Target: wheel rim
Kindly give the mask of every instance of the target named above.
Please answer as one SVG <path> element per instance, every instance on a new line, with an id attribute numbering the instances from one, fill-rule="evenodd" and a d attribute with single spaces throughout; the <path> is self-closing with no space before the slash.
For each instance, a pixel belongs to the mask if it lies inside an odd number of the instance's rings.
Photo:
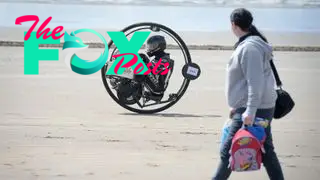
<path id="1" fill-rule="evenodd" d="M 138 109 L 134 107 L 129 106 L 120 102 L 118 98 L 112 91 L 107 81 L 108 78 L 105 76 L 107 68 L 107 63 L 101 70 L 102 79 L 105 87 L 108 93 L 114 101 L 116 101 L 119 105 L 128 110 L 133 112 L 140 113 L 150 114 L 151 113 L 155 113 L 168 109 L 180 100 L 186 91 L 189 85 L 190 81 L 189 79 L 184 78 L 183 82 L 178 92 L 177 93 L 177 98 L 173 101 L 166 103 L 165 104 L 165 105 L 155 109 L 142 109 L 140 108 Z M 185 62 L 185 64 L 190 63 L 192 62 L 190 54 L 188 49 L 186 45 L 179 35 L 169 28 L 163 25 L 155 23 L 149 22 L 145 22 L 143 23 L 139 23 L 131 25 L 127 27 L 120 31 L 124 32 L 126 36 L 128 36 L 133 33 L 140 30 L 147 29 L 152 31 L 152 28 L 159 28 L 159 31 L 161 31 L 165 33 L 171 37 L 179 46 L 183 54 Z M 111 48 L 113 44 L 114 44 L 112 40 L 108 43 L 109 50 Z M 110 60 L 112 58 L 112 54 L 118 49 L 115 47 L 112 52 L 110 56 Z"/>

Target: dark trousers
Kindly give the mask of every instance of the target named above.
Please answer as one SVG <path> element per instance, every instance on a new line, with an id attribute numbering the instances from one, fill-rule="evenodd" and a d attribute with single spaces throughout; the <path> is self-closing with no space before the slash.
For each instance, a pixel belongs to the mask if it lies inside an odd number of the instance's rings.
<path id="1" fill-rule="evenodd" d="M 282 170 L 278 159 L 274 149 L 271 130 L 271 121 L 273 116 L 274 109 L 258 109 L 255 117 L 265 118 L 270 120 L 270 124 L 266 129 L 266 133 L 267 137 L 264 146 L 266 152 L 263 154 L 262 161 L 270 180 L 282 180 L 284 179 Z M 232 138 L 235 134 L 242 126 L 242 121 L 237 120 L 233 119 L 228 136 L 220 151 L 220 162 L 217 170 L 212 180 L 227 180 L 231 174 L 231 169 L 227 166 L 229 166 L 229 160 L 230 156 L 229 151 L 231 147 Z M 245 110 L 245 108 L 238 108 L 235 113 L 239 113 L 242 114 Z M 233 118 L 233 114 L 230 114 L 231 118 Z"/>

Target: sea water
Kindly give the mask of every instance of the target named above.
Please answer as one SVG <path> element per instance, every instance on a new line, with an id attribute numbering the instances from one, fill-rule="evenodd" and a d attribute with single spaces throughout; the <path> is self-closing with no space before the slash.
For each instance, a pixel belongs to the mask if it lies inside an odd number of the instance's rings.
<path id="1" fill-rule="evenodd" d="M 115 0 L 96 1 L 98 0 L 66 1 L 59 0 L 53 1 L 44 0 L 39 3 L 0 3 L 0 26 L 5 27 L 16 27 L 15 22 L 16 18 L 23 15 L 38 15 L 41 23 L 50 16 L 53 18 L 48 27 L 64 26 L 66 29 L 71 28 L 87 28 L 110 29 L 120 30 L 127 26 L 137 22 L 141 22 L 150 21 L 163 24 L 178 31 L 204 31 L 208 32 L 221 31 L 230 31 L 230 14 L 235 7 L 219 7 L 212 5 L 221 1 L 199 0 L 178 0 L 172 1 L 158 0 L 153 2 L 166 2 L 166 6 L 160 6 L 147 0 L 133 1 L 129 0 L 115 1 L 127 5 L 110 5 Z M 255 8 L 248 8 L 253 14 L 255 19 L 254 22 L 262 31 L 287 32 L 320 32 L 320 8 Z M 270 4 L 289 3 L 293 4 L 299 2 L 291 0 L 285 1 L 278 0 L 268 1 L 254 1 L 261 4 L 271 2 Z M 187 4 L 191 2 L 198 2 L 198 6 L 182 6 L 184 2 Z M 26 22 L 20 26 L 30 27 L 33 22 Z M 317 5 L 320 1 L 305 1 L 307 4 L 313 2 Z M 98 7 L 97 2 L 103 3 Z M 253 1 L 247 1 L 248 4 L 253 3 Z M 138 6 L 131 4 L 143 4 Z M 206 3 L 211 5 L 206 6 Z M 231 1 L 235 3 L 238 1 Z"/>

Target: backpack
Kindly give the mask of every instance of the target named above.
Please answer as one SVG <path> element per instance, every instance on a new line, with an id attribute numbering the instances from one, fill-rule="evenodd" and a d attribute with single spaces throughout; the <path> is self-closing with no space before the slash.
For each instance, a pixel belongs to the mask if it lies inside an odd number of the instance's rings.
<path id="1" fill-rule="evenodd" d="M 260 126 L 249 126 L 250 130 L 247 129 L 249 128 L 241 128 L 235 135 L 232 140 L 232 143 L 230 151 L 231 156 L 230 157 L 230 163 L 229 165 L 232 171 L 242 172 L 245 171 L 253 171 L 258 170 L 261 168 L 262 158 L 262 153 L 264 153 L 263 143 L 264 143 L 266 136 L 264 130 L 264 128 Z M 250 132 L 256 132 L 253 134 L 258 134 L 261 136 L 258 138 Z"/>

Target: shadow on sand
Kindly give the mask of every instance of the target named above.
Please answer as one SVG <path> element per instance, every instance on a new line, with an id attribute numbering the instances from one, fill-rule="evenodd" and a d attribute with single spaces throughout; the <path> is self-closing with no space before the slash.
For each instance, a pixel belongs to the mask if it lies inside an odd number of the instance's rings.
<path id="1" fill-rule="evenodd" d="M 135 116 L 142 116 L 159 117 L 170 117 L 187 118 L 193 118 L 191 117 L 198 118 L 218 118 L 223 116 L 217 115 L 201 115 L 189 114 L 173 113 L 163 113 L 149 114 L 145 114 L 129 113 L 121 113 L 118 115 Z"/>

